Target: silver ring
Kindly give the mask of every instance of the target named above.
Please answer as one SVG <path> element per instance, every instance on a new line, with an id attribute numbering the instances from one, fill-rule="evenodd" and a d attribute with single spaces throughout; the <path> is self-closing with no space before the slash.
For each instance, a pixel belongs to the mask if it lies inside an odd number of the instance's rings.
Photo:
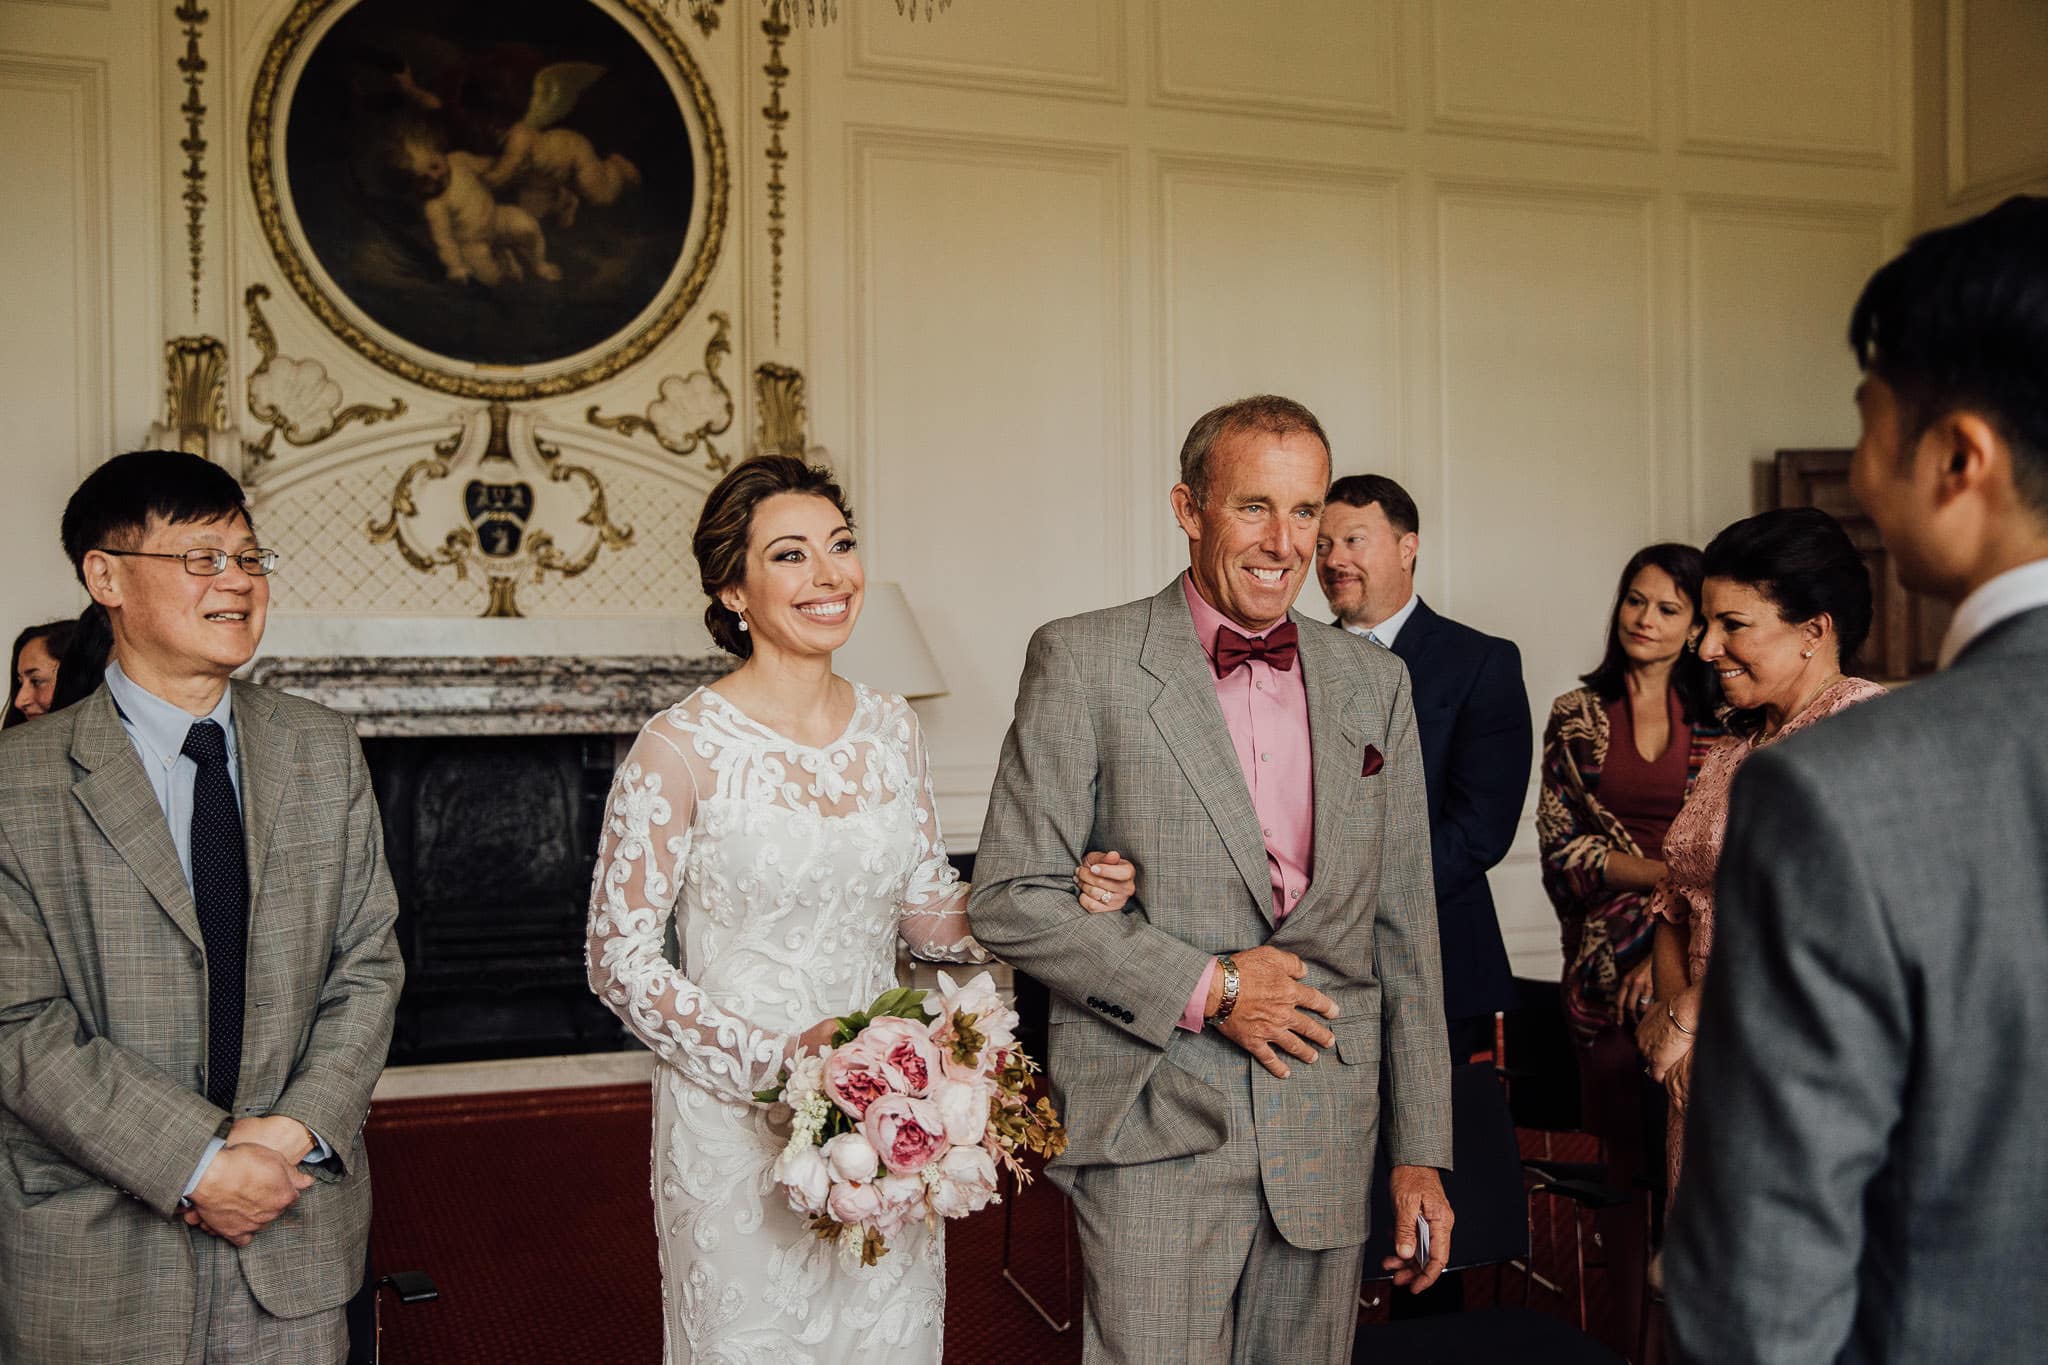
<path id="1" fill-rule="evenodd" d="M 1639 1007 L 1646 1007 L 1652 1003 L 1652 996 L 1646 994 L 1638 997 L 1638 1003 Z"/>

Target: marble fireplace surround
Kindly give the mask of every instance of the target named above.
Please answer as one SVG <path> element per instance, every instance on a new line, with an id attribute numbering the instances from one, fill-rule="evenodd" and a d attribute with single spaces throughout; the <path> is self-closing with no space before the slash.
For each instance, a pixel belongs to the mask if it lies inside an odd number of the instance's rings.
<path id="1" fill-rule="evenodd" d="M 735 661 L 705 641 L 701 627 L 672 618 L 557 620 L 314 619 L 288 617 L 272 621 L 259 656 L 248 668 L 248 680 L 306 697 L 351 717 L 364 738 L 608 734 L 630 737 L 655 713 L 730 670 Z"/>

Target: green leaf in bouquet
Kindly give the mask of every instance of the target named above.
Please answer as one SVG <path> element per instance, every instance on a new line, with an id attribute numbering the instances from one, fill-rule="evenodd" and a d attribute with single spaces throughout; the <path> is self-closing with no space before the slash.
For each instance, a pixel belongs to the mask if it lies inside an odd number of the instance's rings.
<path id="1" fill-rule="evenodd" d="M 922 1005 L 928 992 L 918 988 L 898 987 L 884 993 L 868 1009 L 870 1020 L 882 1017 L 896 1017 L 916 1020 L 921 1022 L 927 1017 Z"/>
<path id="2" fill-rule="evenodd" d="M 779 1083 L 772 1087 L 754 1092 L 754 1098 L 757 1103 L 766 1104 L 773 1104 L 780 1100 L 784 1084 Z"/>

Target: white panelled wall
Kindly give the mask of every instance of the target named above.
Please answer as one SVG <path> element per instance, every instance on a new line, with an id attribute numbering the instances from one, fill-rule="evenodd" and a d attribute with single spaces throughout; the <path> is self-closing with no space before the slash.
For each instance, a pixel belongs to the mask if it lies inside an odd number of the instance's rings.
<path id="1" fill-rule="evenodd" d="M 1044 619 L 1152 592 L 1185 562 L 1166 502 L 1180 436 L 1208 406 L 1252 391 L 1279 390 L 1314 407 L 1331 432 L 1337 471 L 1392 473 L 1422 505 L 1421 589 L 1440 610 L 1519 643 L 1539 728 L 1550 699 L 1596 660 L 1615 575 L 1631 550 L 1657 537 L 1699 540 L 1757 506 L 1760 467 L 1777 447 L 1850 444 L 1855 433 L 1845 322 L 1857 288 L 1912 228 L 1912 9 L 1908 0 L 1584 0 L 1290 0 L 1135 0 L 1002 6 L 959 0 L 933 24 L 903 24 L 888 5 L 848 5 L 841 27 L 802 34 L 814 433 L 853 480 L 871 573 L 904 582 L 952 688 L 925 707 L 948 839 L 975 840 L 1029 631 Z M 1556 972 L 1557 929 L 1536 877 L 1532 800 L 1522 838 L 1494 880 L 1517 969 Z"/>
<path id="2" fill-rule="evenodd" d="M 1403 480 L 1422 507 L 1421 589 L 1439 609 L 1520 644 L 1535 717 L 1596 658 L 1615 573 L 1628 552 L 1652 538 L 1701 539 L 1757 506 L 1771 451 L 1854 439 L 1846 313 L 1863 278 L 1916 227 L 1973 212 L 2048 175 L 2048 11 L 2036 0 L 959 0 L 930 22 L 907 23 L 888 0 L 844 0 L 836 25 L 798 30 L 785 46 L 788 236 L 774 338 L 809 376 L 810 433 L 851 481 L 871 577 L 902 582 L 951 687 L 925 713 L 948 839 L 973 847 L 1029 632 L 1042 620 L 1151 593 L 1185 562 L 1166 502 L 1181 434 L 1210 405 L 1262 389 L 1305 400 L 1331 430 L 1338 473 L 1378 470 Z M 263 266 L 239 154 L 252 74 L 282 0 L 212 0 L 213 198 L 202 240 L 209 294 L 186 301 L 179 20 L 168 0 L 0 0 L 0 103 L 8 193 L 0 203 L 0 408 L 8 417 L 0 530 L 13 554 L 0 633 L 80 604 L 55 542 L 56 515 L 81 471 L 142 439 L 162 411 L 165 338 L 202 330 L 231 342 L 231 420 L 244 409 L 239 271 Z M 678 27 L 719 87 L 736 180 L 729 249 L 738 376 L 763 359 L 766 87 L 759 0 L 724 0 L 716 38 Z M 682 533 L 704 485 L 649 449 L 615 470 L 614 513 L 649 529 L 578 588 L 602 613 L 696 616 Z M 359 536 L 300 585 L 331 615 L 463 614 L 446 581 L 407 574 Z M 361 525 L 360 496 L 420 433 L 393 423 L 285 478 L 330 499 L 336 528 Z M 1554 972 L 1557 940 L 1527 828 L 1495 882 L 1517 968 Z M 382 401 L 401 386 L 347 356 L 326 353 L 352 395 Z M 308 348 L 321 333 L 279 292 L 273 317 Z M 448 403 L 407 388 L 419 423 L 439 422 Z M 567 598 L 535 589 L 527 610 L 567 615 Z"/>

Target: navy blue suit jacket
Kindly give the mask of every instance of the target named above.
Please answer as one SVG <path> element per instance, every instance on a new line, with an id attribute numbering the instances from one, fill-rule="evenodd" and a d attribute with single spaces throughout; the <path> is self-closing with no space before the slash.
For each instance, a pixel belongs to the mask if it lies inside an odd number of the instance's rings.
<path id="1" fill-rule="evenodd" d="M 1421 600 L 1394 640 L 1393 651 L 1408 666 L 1425 769 L 1446 1016 L 1454 1021 L 1513 1007 L 1512 975 L 1486 873 L 1505 856 L 1515 836 L 1527 793 L 1533 757 L 1532 724 L 1517 646 L 1441 616 Z"/>

